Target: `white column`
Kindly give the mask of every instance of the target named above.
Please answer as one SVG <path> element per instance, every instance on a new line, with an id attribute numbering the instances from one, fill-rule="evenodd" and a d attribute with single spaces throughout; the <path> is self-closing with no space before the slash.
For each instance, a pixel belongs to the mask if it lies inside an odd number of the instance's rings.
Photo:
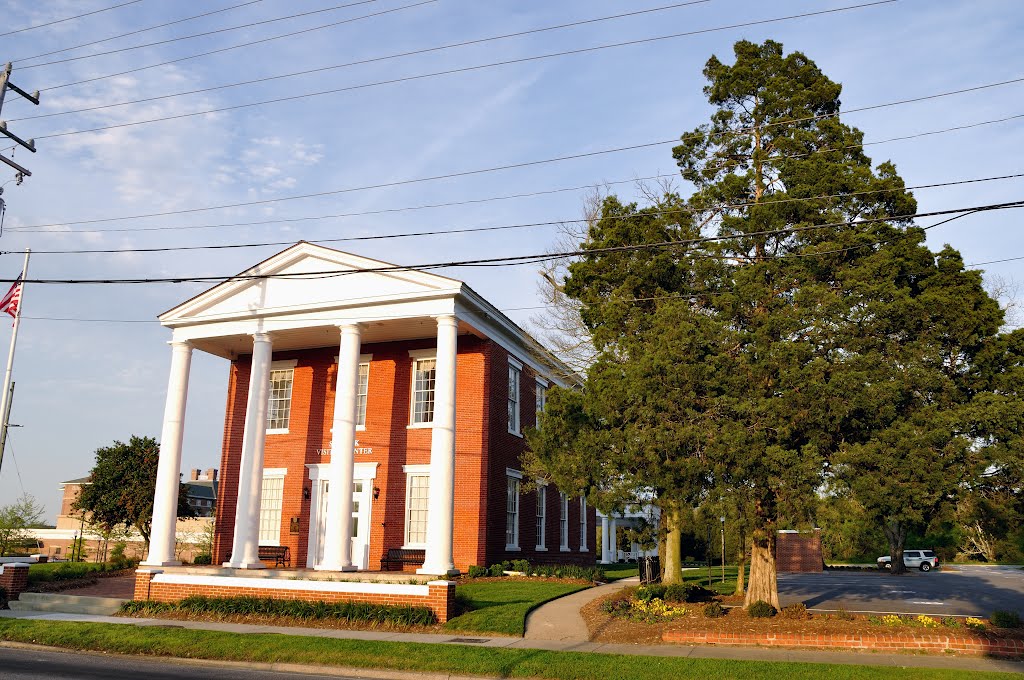
<path id="1" fill-rule="evenodd" d="M 454 567 L 453 554 L 454 508 L 456 374 L 458 320 L 454 315 L 444 315 L 437 318 L 437 344 L 433 425 L 432 429 L 428 510 L 427 543 L 423 567 L 416 571 L 421 574 L 452 575 L 459 573 Z"/>
<path id="2" fill-rule="evenodd" d="M 143 566 L 170 566 L 181 564 L 175 557 L 175 532 L 177 515 L 184 422 L 192 347 L 188 341 L 171 341 L 172 356 L 161 437 L 149 551 Z"/>
<path id="3" fill-rule="evenodd" d="M 253 335 L 253 351 L 244 427 L 233 541 L 231 559 L 222 566 L 234 568 L 251 569 L 265 568 L 258 557 L 259 521 L 262 487 L 264 454 L 269 396 L 269 378 L 272 353 L 272 344 L 269 334 L 258 333 Z"/>
<path id="4" fill-rule="evenodd" d="M 361 345 L 360 327 L 356 324 L 340 325 L 341 334 L 337 378 L 329 474 L 330 484 L 327 500 L 323 562 L 314 567 L 319 570 L 336 571 L 356 571 L 351 559 L 355 430 L 357 422 L 357 403 L 359 360 Z"/>
<path id="5" fill-rule="evenodd" d="M 617 563 L 619 558 L 618 554 L 617 539 L 617 521 L 613 516 L 611 519 L 610 535 L 609 537 L 611 542 L 609 547 L 610 549 L 611 562 Z"/>
<path id="6" fill-rule="evenodd" d="M 609 551 L 608 547 L 609 543 L 609 521 L 607 516 L 602 516 L 601 520 L 602 524 L 601 559 L 601 563 L 609 563 Z"/>

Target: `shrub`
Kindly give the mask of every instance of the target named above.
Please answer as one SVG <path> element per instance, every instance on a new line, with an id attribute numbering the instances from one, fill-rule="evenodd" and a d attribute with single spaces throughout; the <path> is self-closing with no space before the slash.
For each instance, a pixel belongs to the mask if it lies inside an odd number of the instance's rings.
<path id="1" fill-rule="evenodd" d="M 1020 616 L 1016 611 L 1000 610 L 996 610 L 989 616 L 989 621 L 994 627 L 1001 628 L 1020 628 L 1023 624 Z"/>
<path id="2" fill-rule="evenodd" d="M 499 577 L 504 575 L 505 566 L 501 563 L 497 563 L 491 565 L 488 570 L 491 576 Z"/>
<path id="3" fill-rule="evenodd" d="M 951 616 L 947 616 L 942 618 L 941 622 L 943 626 L 953 628 L 958 628 L 962 626 L 963 622 L 959 618 Z"/>
<path id="4" fill-rule="evenodd" d="M 847 621 L 853 621 L 856 617 L 852 614 L 847 611 L 844 607 L 840 606 L 834 611 L 833 617 L 838 620 Z"/>
<path id="5" fill-rule="evenodd" d="M 524 559 L 518 559 L 511 562 L 511 571 L 521 572 L 522 573 L 528 575 L 530 574 L 531 568 L 529 561 Z"/>
<path id="6" fill-rule="evenodd" d="M 162 603 L 147 601 L 134 601 L 123 604 L 120 612 L 132 615 L 178 611 L 189 614 L 210 614 L 218 616 L 273 616 L 288 617 L 303 620 L 319 620 L 328 619 L 348 621 L 364 621 L 380 624 L 411 625 L 432 625 L 438 622 L 433 611 L 426 607 L 386 605 L 350 601 L 334 603 L 249 597 L 209 598 L 204 596 L 191 596 L 175 603 Z"/>
<path id="7" fill-rule="evenodd" d="M 468 576 L 471 578 L 475 578 L 487 576 L 489 572 L 487 568 L 476 565 L 471 565 L 468 569 Z"/>
<path id="8" fill-rule="evenodd" d="M 193 559 L 193 564 L 198 565 L 208 565 L 212 564 L 212 555 L 208 553 L 201 553 L 196 555 Z"/>
<path id="9" fill-rule="evenodd" d="M 643 602 L 648 602 L 657 599 L 666 600 L 667 586 L 659 584 L 650 584 L 639 587 L 636 592 L 636 600 Z"/>
<path id="10" fill-rule="evenodd" d="M 780 614 L 782 618 L 793 620 L 805 620 L 810 618 L 805 605 L 801 602 L 792 604 L 781 609 Z"/>
<path id="11" fill-rule="evenodd" d="M 602 611 L 615 616 L 619 616 L 627 614 L 631 611 L 632 605 L 631 597 L 621 595 L 604 601 L 601 606 Z"/>
<path id="12" fill-rule="evenodd" d="M 778 613 L 774 606 L 762 600 L 758 600 L 750 605 L 747 609 L 747 612 L 750 617 L 757 618 L 767 618 L 775 616 Z"/>
<path id="13" fill-rule="evenodd" d="M 718 618 L 724 616 L 726 612 L 719 602 L 714 601 L 707 604 L 703 609 L 703 613 L 706 618 Z"/>
<path id="14" fill-rule="evenodd" d="M 698 584 L 687 584 L 685 587 L 686 592 L 684 601 L 689 602 L 706 602 L 711 600 L 716 596 L 716 592 Z"/>
<path id="15" fill-rule="evenodd" d="M 665 587 L 663 597 L 667 602 L 686 602 L 690 601 L 688 597 L 689 587 L 683 584 L 672 584 Z"/>

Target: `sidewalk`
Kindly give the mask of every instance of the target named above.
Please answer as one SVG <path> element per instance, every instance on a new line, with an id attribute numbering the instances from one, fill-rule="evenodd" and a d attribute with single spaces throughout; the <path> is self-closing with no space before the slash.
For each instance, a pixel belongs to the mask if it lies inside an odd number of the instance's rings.
<path id="1" fill-rule="evenodd" d="M 577 592 L 554 600 L 542 605 L 530 613 L 527 618 L 525 636 L 526 640 L 548 640 L 570 642 L 588 642 L 590 637 L 588 628 L 580 612 L 583 607 L 594 600 L 630 586 L 639 584 L 639 577 L 631 577 L 625 579 Z"/>
<path id="2" fill-rule="evenodd" d="M 324 638 L 441 644 L 458 644 L 479 647 L 585 652 L 637 656 L 704 658 L 739 660 L 812 663 L 946 669 L 964 671 L 987 671 L 1024 673 L 1024 662 L 989 658 L 845 652 L 747 647 L 712 647 L 708 646 L 607 644 L 582 641 L 473 636 L 466 634 L 429 634 L 325 629 L 177 620 L 143 619 L 59 613 L 3 611 L 0 618 L 20 618 L 44 621 L 65 621 L 205 630 L 245 634 L 263 633 Z M 357 669 L 345 669 L 350 676 L 371 677 Z M 322 672 L 312 666 L 307 672 Z"/>

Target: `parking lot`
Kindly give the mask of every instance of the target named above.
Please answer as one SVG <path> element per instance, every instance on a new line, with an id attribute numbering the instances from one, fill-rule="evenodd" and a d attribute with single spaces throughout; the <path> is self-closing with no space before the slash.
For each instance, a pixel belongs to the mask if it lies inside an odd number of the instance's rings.
<path id="1" fill-rule="evenodd" d="M 915 570 L 901 576 L 893 576 L 886 572 L 872 572 L 832 571 L 819 574 L 780 574 L 777 582 L 782 606 L 803 601 L 809 609 L 821 611 L 844 609 L 850 612 L 977 616 L 986 617 L 995 609 L 1014 610 L 1024 614 L 1024 570 L 1016 566 L 985 567 L 981 566 L 943 566 L 942 570 L 925 573 Z"/>

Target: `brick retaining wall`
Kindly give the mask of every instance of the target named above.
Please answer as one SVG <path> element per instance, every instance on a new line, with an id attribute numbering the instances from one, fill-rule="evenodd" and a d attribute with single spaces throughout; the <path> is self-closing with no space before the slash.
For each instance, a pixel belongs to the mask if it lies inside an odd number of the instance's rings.
<path id="1" fill-rule="evenodd" d="M 134 599 L 173 602 L 195 595 L 211 597 L 239 597 L 243 596 L 292 600 L 319 601 L 334 603 L 350 601 L 402 606 L 425 606 L 431 609 L 441 623 L 446 622 L 454 608 L 455 581 L 431 581 L 424 585 L 406 584 L 371 583 L 352 581 L 307 581 L 283 579 L 194 575 L 184 574 L 166 574 L 160 569 L 141 569 L 136 572 Z"/>
<path id="2" fill-rule="evenodd" d="M 29 565 L 24 563 L 7 563 L 0 566 L 0 585 L 7 593 L 7 598 L 11 600 L 17 599 L 21 592 L 27 589 L 28 581 Z"/>
<path id="3" fill-rule="evenodd" d="M 1024 656 L 1024 640 L 1020 639 L 991 637 L 983 635 L 913 634 L 825 634 L 799 633 L 728 633 L 701 631 L 671 630 L 664 633 L 663 640 L 671 643 L 745 646 L 809 647 L 813 648 L 857 650 L 893 651 L 953 652 L 962 654 L 1008 656 Z"/>

